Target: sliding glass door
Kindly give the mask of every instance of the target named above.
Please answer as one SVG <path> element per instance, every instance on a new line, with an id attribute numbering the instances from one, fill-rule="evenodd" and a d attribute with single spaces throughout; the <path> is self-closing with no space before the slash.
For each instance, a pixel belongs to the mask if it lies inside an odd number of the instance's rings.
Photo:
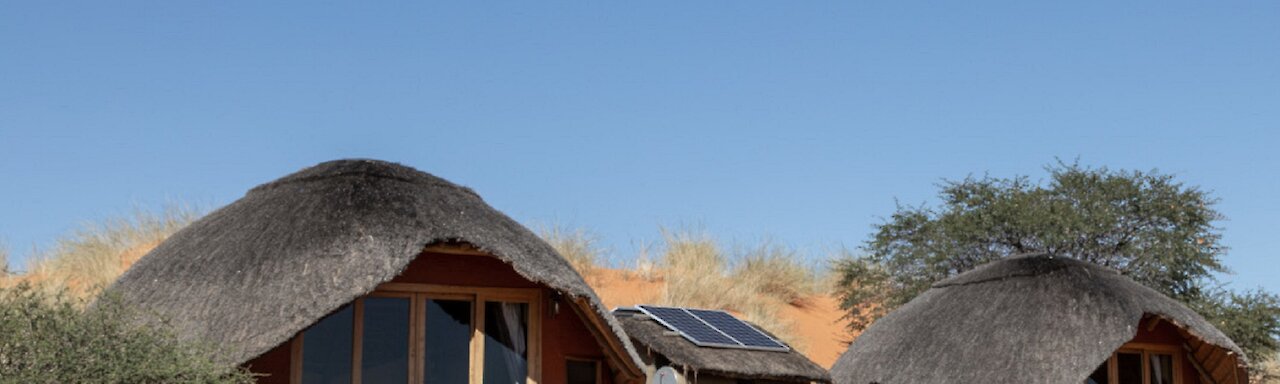
<path id="1" fill-rule="evenodd" d="M 442 384 L 525 384 L 538 377 L 540 334 L 538 326 L 538 291 L 534 289 L 509 289 L 431 286 L 396 283 L 397 290 L 381 290 L 358 300 L 326 317 L 302 333 L 295 341 L 293 382 L 309 384 L 411 383 Z"/>

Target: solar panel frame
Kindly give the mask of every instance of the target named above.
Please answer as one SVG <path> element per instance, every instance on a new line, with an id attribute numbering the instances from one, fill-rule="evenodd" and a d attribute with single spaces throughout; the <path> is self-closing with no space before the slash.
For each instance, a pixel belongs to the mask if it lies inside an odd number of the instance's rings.
<path id="1" fill-rule="evenodd" d="M 748 348 L 757 349 L 785 351 L 789 349 L 786 345 L 753 326 L 725 311 L 704 309 L 695 309 L 689 308 L 688 312 Z"/>
<path id="2" fill-rule="evenodd" d="M 667 328 L 679 333 L 685 338 L 697 345 L 702 346 L 737 348 L 744 347 L 734 339 L 706 323 L 683 308 L 641 305 L 636 307 Z"/>
<path id="3" fill-rule="evenodd" d="M 664 326 L 678 333 L 683 337 L 698 346 L 784 352 L 791 350 L 787 346 L 752 326 L 724 311 L 645 305 L 639 305 L 635 307 Z M 774 343 L 774 346 L 763 346 L 759 340 L 754 340 L 753 344 L 747 344 L 735 338 L 730 334 L 691 311 L 704 311 L 723 315 Z M 717 339 L 716 341 L 704 340 L 697 338 L 701 335 L 709 339 Z M 715 334 L 707 334 L 707 329 Z M 712 335 L 717 335 L 724 339 L 719 339 Z M 680 326 L 685 325 L 687 330 Z M 690 319 L 697 322 L 693 324 Z"/>

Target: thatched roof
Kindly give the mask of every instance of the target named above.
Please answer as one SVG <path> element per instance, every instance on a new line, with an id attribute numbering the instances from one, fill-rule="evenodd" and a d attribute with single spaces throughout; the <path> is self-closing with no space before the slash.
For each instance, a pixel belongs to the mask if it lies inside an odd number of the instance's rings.
<path id="1" fill-rule="evenodd" d="M 229 363 L 243 363 L 283 343 L 330 312 L 399 275 L 429 244 L 466 243 L 509 263 L 520 276 L 560 291 L 581 305 L 584 313 L 612 329 L 598 331 L 626 349 L 624 369 L 638 376 L 641 365 L 624 332 L 580 275 L 550 246 L 520 224 L 486 204 L 475 192 L 440 178 L 399 164 L 370 160 L 339 160 L 316 165 L 252 189 L 242 198 L 210 214 L 178 232 L 142 258 L 109 289 L 125 299 L 171 320 L 181 336 L 206 340 L 227 348 Z"/>
<path id="2" fill-rule="evenodd" d="M 839 384 L 960 383 L 1080 383 L 1115 351 L 1133 338 L 1144 315 L 1155 316 L 1179 327 L 1190 336 L 1243 357 L 1241 349 L 1200 315 L 1181 304 L 1110 269 L 1072 259 L 1035 255 L 996 261 L 938 283 L 917 298 L 872 324 L 837 361 L 831 374 Z"/>
<path id="3" fill-rule="evenodd" d="M 641 350 L 662 356 L 672 367 L 688 372 L 687 376 L 702 375 L 712 375 L 738 379 L 764 380 L 774 382 L 786 382 L 807 383 L 811 382 L 830 383 L 831 379 L 827 371 L 793 349 L 785 352 L 724 348 L 700 347 L 638 311 L 627 309 L 618 309 L 613 311 L 627 333 Z"/>

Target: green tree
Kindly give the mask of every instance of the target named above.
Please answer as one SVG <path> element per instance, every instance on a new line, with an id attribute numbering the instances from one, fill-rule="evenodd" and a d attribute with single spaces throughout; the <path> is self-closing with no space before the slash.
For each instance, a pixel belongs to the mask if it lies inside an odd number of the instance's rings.
<path id="1" fill-rule="evenodd" d="M 1156 172 L 1114 171 L 1104 168 L 1090 168 L 1060 162 L 1046 168 L 1050 176 L 1047 182 L 1032 181 L 1029 177 L 1001 178 L 985 177 L 943 182 L 940 186 L 941 206 L 899 206 L 892 216 L 877 226 L 862 248 L 866 255 L 838 260 L 835 267 L 840 279 L 842 305 L 854 330 L 864 330 L 871 322 L 916 297 L 933 283 L 991 261 L 1023 253 L 1041 252 L 1088 261 L 1115 269 L 1138 282 L 1192 306 L 1220 327 L 1252 356 L 1272 356 L 1280 345 L 1276 295 L 1260 291 L 1238 294 L 1219 288 L 1213 276 L 1228 272 L 1220 260 L 1227 250 L 1220 242 L 1222 230 L 1214 224 L 1225 218 L 1213 208 L 1217 200 L 1198 188 L 1181 184 L 1173 176 Z"/>

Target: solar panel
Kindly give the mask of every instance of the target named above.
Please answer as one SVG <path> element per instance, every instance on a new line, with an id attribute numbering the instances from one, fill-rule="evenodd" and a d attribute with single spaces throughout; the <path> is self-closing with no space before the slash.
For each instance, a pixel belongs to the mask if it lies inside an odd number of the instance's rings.
<path id="1" fill-rule="evenodd" d="M 649 306 L 638 306 L 644 311 L 669 328 L 678 332 L 695 343 L 701 345 L 712 345 L 735 346 L 740 344 L 708 325 L 681 308 Z"/>
<path id="2" fill-rule="evenodd" d="M 743 346 L 764 348 L 785 349 L 786 347 L 762 332 L 729 314 L 725 312 L 699 309 L 688 309 L 690 313 L 734 339 L 739 341 Z"/>
<path id="3" fill-rule="evenodd" d="M 639 309 L 668 328 L 678 332 L 683 336 L 699 346 L 707 346 L 780 351 L 788 351 L 787 347 L 731 315 L 722 311 L 641 305 Z"/>

